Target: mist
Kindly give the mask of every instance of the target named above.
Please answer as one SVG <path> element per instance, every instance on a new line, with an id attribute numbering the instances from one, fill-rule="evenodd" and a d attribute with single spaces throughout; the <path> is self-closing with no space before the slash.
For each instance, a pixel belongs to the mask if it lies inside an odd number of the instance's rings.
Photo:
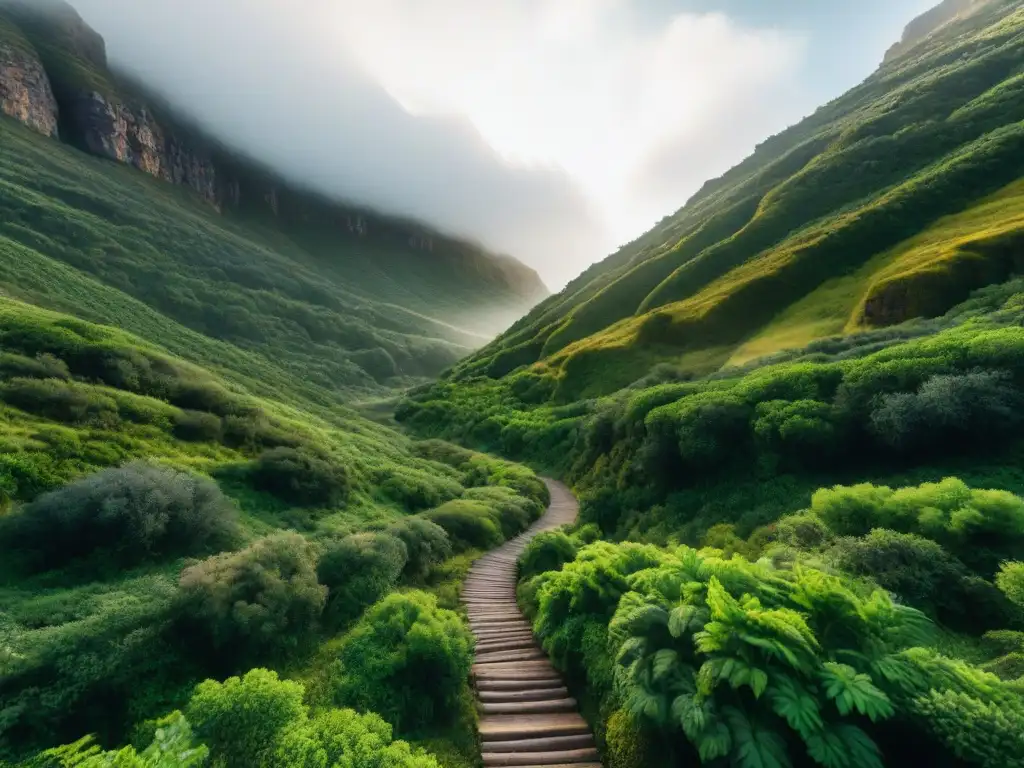
<path id="1" fill-rule="evenodd" d="M 834 14 L 814 0 L 330 0 L 70 0 L 84 18 L 106 38 L 111 63 L 149 86 L 215 137 L 265 163 L 292 180 L 333 196 L 413 218 L 515 257 L 532 267 L 554 290 L 683 204 L 702 184 L 743 159 L 758 141 L 798 121 L 821 103 L 868 74 L 908 18 L 930 0 L 870 0 L 836 3 Z"/>

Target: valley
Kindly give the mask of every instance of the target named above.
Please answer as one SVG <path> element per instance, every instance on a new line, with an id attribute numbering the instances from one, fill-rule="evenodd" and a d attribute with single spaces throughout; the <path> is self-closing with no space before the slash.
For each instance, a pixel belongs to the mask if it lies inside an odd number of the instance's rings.
<path id="1" fill-rule="evenodd" d="M 105 40 L 62 0 L 0 0 L 0 767 L 5 768 L 477 768 L 481 766 L 661 768 L 680 766 L 1013 768 L 1024 765 L 1024 15 L 1019 0 L 947 0 L 915 21 L 866 81 L 777 135 L 650 230 L 550 296 L 538 273 L 516 260 L 430 226 L 314 192 L 205 134 L 142 83 L 108 66 Z"/>

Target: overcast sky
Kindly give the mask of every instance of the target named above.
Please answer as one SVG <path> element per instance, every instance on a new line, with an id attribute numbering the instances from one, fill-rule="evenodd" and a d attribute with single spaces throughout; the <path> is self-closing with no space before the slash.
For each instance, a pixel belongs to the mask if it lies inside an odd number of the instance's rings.
<path id="1" fill-rule="evenodd" d="M 678 207 L 706 181 L 744 158 L 757 142 L 793 123 L 870 74 L 908 20 L 939 0 L 144 0 L 70 0 L 105 38 L 112 61 L 140 76 L 218 135 L 297 179 L 331 193 L 420 219 L 513 255 L 532 266 L 555 289 Z"/>

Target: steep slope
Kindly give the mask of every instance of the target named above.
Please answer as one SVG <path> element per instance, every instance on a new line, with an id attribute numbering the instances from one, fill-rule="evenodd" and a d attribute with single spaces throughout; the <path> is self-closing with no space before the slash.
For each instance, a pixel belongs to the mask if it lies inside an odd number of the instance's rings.
<path id="1" fill-rule="evenodd" d="M 764 333 L 792 307 L 834 281 L 855 277 L 855 296 L 845 316 L 830 308 L 823 336 L 849 324 L 876 327 L 943 313 L 978 287 L 1003 278 L 1014 269 L 1020 229 L 1010 226 L 993 239 L 983 232 L 963 232 L 964 240 L 982 240 L 966 259 L 960 250 L 901 272 L 897 288 L 884 253 L 903 248 L 942 219 L 984 204 L 1024 174 L 1024 12 L 1015 1 L 993 0 L 944 25 L 884 65 L 865 82 L 799 124 L 762 143 L 748 160 L 705 186 L 680 211 L 570 284 L 565 291 L 538 306 L 509 332 L 456 369 L 456 376 L 503 376 L 518 367 L 538 363 L 536 372 L 553 382 L 561 399 L 608 393 L 637 379 L 654 364 L 666 362 L 696 376 L 718 369 L 755 337 L 759 354 L 775 352 L 793 342 L 783 334 L 769 344 Z M 809 328 L 800 343 L 818 335 Z M 965 227 L 978 217 L 965 216 Z"/>
<path id="2" fill-rule="evenodd" d="M 90 312 L 90 320 L 131 323 L 109 304 L 70 297 L 60 281 L 13 278 L 31 259 L 53 271 L 58 263 L 74 268 L 62 273 L 69 281 L 89 277 L 206 336 L 256 354 L 311 386 L 350 396 L 377 392 L 441 370 L 500 330 L 546 293 L 537 275 L 513 259 L 492 254 L 414 222 L 400 220 L 303 191 L 210 140 L 171 113 L 141 87 L 108 71 L 103 40 L 63 3 L 28 4 L 9 0 L 0 5 L 0 109 L 15 120 L 0 119 L 2 203 L 6 213 L 0 232 L 8 292 L 43 305 Z"/>

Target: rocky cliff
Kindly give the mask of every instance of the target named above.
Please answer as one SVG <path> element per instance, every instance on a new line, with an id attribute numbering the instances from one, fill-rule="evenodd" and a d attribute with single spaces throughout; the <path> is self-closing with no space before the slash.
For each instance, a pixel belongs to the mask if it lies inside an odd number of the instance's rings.
<path id="1" fill-rule="evenodd" d="M 235 155 L 177 116 L 139 84 L 132 83 L 110 71 L 103 38 L 89 27 L 74 9 L 61 0 L 0 0 L 0 98 L 4 112 L 48 135 L 60 138 L 94 155 L 125 164 L 170 183 L 186 186 L 222 213 L 277 220 L 283 228 L 315 228 L 320 235 L 428 253 L 452 267 L 467 268 L 533 302 L 548 294 L 535 272 L 510 258 L 497 258 L 478 247 L 430 230 L 425 226 L 323 198 L 293 186 L 249 160 Z"/>
<path id="2" fill-rule="evenodd" d="M 938 29 L 948 23 L 974 11 L 981 6 L 985 4 L 991 0 L 944 0 L 940 4 L 912 20 L 907 26 L 900 41 L 892 46 L 886 53 L 884 61 L 888 62 L 901 56 Z"/>
<path id="3" fill-rule="evenodd" d="M 0 111 L 19 120 L 44 135 L 56 137 L 58 133 L 58 106 L 41 60 L 18 29 L 0 19 Z"/>

